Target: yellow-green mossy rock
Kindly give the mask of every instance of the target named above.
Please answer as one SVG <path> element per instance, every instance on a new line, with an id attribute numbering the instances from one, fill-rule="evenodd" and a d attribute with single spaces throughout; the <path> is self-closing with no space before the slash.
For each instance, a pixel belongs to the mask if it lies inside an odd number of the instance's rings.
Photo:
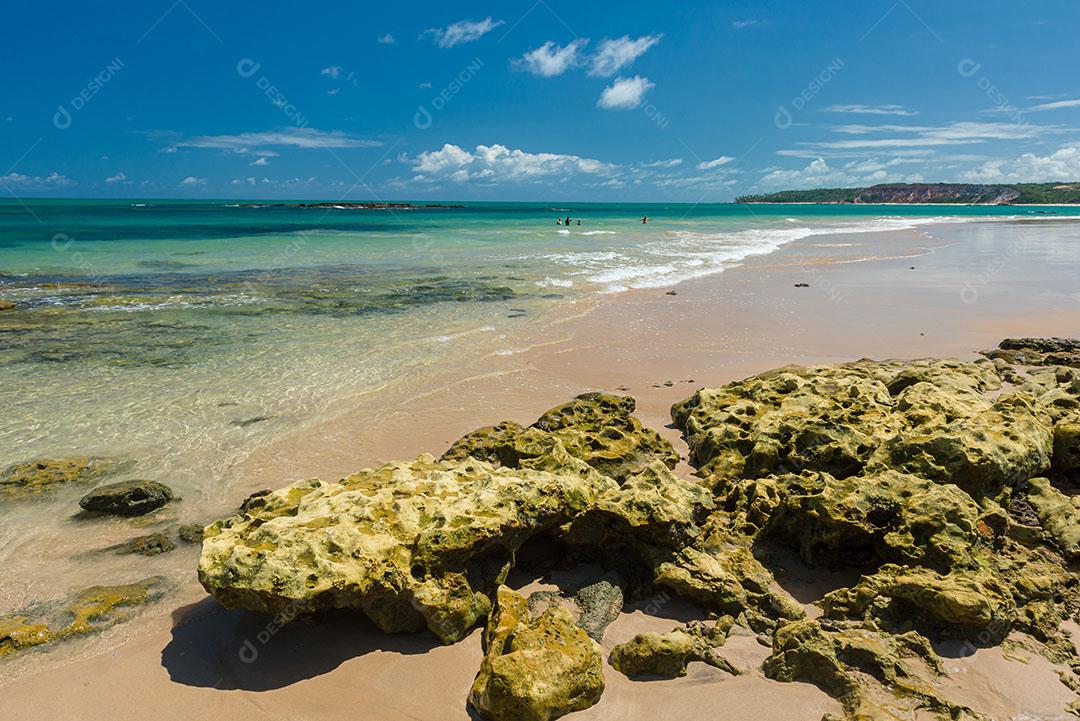
<path id="1" fill-rule="evenodd" d="M 1070 562 L 1080 558 L 1080 498 L 1066 496 L 1052 486 L 1047 478 L 1037 478 L 1029 481 L 1027 492 L 1027 499 L 1038 517 L 1040 523 L 1053 539 L 1064 557 Z"/>
<path id="2" fill-rule="evenodd" d="M 495 467 L 480 460 L 438 461 L 426 454 L 411 462 L 399 462 L 360 472 L 334 483 L 311 479 L 247 501 L 243 512 L 206 528 L 198 575 L 204 587 L 225 606 L 295 616 L 325 609 L 352 608 L 361 610 L 385 632 L 414 631 L 427 627 L 445 643 L 456 642 L 491 610 L 489 597 L 510 569 L 517 550 L 527 539 L 566 523 L 594 508 L 599 495 L 618 486 L 578 460 L 555 472 Z"/>
<path id="3" fill-rule="evenodd" d="M 1071 472 L 1080 471 L 1080 413 L 1072 413 L 1055 424 L 1053 434 L 1053 450 L 1052 467 L 1055 472 Z"/>
<path id="4" fill-rule="evenodd" d="M 839 478 L 894 469 L 941 483 L 954 483 L 975 497 L 993 495 L 1009 484 L 1048 469 L 1052 450 L 1052 419 L 1028 392 L 1014 391 L 998 397 L 1003 384 L 992 362 L 928 361 L 862 361 L 831 366 L 789 366 L 713 389 L 704 389 L 672 407 L 672 419 L 686 432 L 693 457 L 700 467 L 699 472 L 713 486 L 739 478 L 758 478 L 772 474 L 820 470 Z"/>
<path id="5" fill-rule="evenodd" d="M 57 459 L 32 461 L 13 465 L 0 472 L 0 499 L 25 497 L 37 495 L 63 484 L 93 482 L 121 470 L 125 464 L 118 459 L 87 457 Z"/>
<path id="6" fill-rule="evenodd" d="M 701 623 L 690 624 L 667 633 L 646 632 L 637 635 L 627 642 L 614 647 L 609 656 L 609 664 L 629 678 L 656 676 L 664 678 L 673 678 L 685 676 L 689 662 L 700 661 L 738 676 L 742 672 L 719 654 L 717 649 L 724 644 L 734 620 L 729 616 L 725 616 L 711 627 Z"/>
<path id="7" fill-rule="evenodd" d="M 838 619 L 856 619 L 875 620 L 884 628 L 899 632 L 915 630 L 934 637 L 949 638 L 965 638 L 983 645 L 999 644 L 1009 633 L 1017 618 L 1016 604 L 1009 588 L 997 575 L 988 571 L 955 572 L 944 575 L 924 568 L 909 568 L 889 564 L 881 567 L 875 574 L 865 576 L 854 586 L 834 591 L 826 595 L 822 602 L 827 617 Z"/>
<path id="8" fill-rule="evenodd" d="M 547 721 L 591 707 L 599 701 L 604 689 L 601 647 L 575 624 L 568 611 L 560 606 L 550 606 L 537 619 L 530 618 L 527 599 L 503 585 L 497 591 L 496 602 L 489 618 L 485 633 L 485 657 L 469 695 L 469 702 L 481 716 L 492 721 Z"/>
<path id="9" fill-rule="evenodd" d="M 757 520 L 766 536 L 782 540 L 798 548 L 804 561 L 816 566 L 860 565 L 868 563 L 890 562 L 922 565 L 943 570 L 968 564 L 974 547 L 991 545 L 994 532 L 979 520 L 983 513 L 967 493 L 951 484 L 939 484 L 917 477 L 892 471 L 886 471 L 873 475 L 837 479 L 825 473 L 780 476 L 754 481 L 743 481 L 738 485 L 751 484 L 751 491 L 740 495 L 753 495 L 759 502 Z M 760 506 L 761 491 L 758 486 L 770 483 L 774 485 L 770 498 L 776 499 L 775 506 L 767 512 Z M 732 507 L 739 509 L 752 505 L 739 497 Z"/>
<path id="10" fill-rule="evenodd" d="M 882 721 L 899 718 L 932 718 L 944 721 L 974 720 L 981 718 L 969 710 L 950 703 L 937 696 L 931 684 L 924 680 L 920 667 L 927 669 L 932 677 L 943 673 L 940 660 L 924 637 L 912 632 L 894 635 L 870 627 L 852 626 L 842 627 L 813 620 L 804 620 L 784 626 L 774 633 L 772 653 L 763 666 L 766 677 L 782 681 L 802 681 L 812 683 L 842 702 L 847 718 L 853 721 Z M 895 698 L 906 698 L 911 707 L 904 716 L 896 716 Z M 893 712 L 888 712 L 876 701 L 888 698 Z"/>
<path id="11" fill-rule="evenodd" d="M 658 460 L 673 469 L 680 458 L 669 442 L 661 438 L 657 432 L 643 426 L 633 414 L 637 402 L 632 397 L 598 393 L 586 393 L 565 404 L 549 410 L 527 429 L 509 421 L 474 431 L 453 444 L 443 456 L 443 460 L 460 460 L 470 457 L 513 468 L 522 467 L 549 470 L 562 461 L 557 457 L 563 452 L 587 463 L 598 471 L 620 482 Z"/>
<path id="12" fill-rule="evenodd" d="M 110 586 L 93 586 L 77 592 L 61 604 L 48 606 L 40 604 L 20 613 L 0 617 L 0 656 L 65 639 L 94 633 L 129 619 L 142 607 L 157 600 L 164 594 L 166 582 L 163 577 L 151 577 L 134 583 Z"/>
<path id="13" fill-rule="evenodd" d="M 953 483 L 977 498 L 996 495 L 1003 488 L 1049 469 L 1053 446 L 1052 420 L 1039 407 L 1033 397 L 1024 391 L 1001 397 L 989 408 L 973 415 L 955 420 L 942 427 L 918 428 L 898 435 L 882 447 L 870 462 L 870 469 L 894 469 L 941 482 Z"/>

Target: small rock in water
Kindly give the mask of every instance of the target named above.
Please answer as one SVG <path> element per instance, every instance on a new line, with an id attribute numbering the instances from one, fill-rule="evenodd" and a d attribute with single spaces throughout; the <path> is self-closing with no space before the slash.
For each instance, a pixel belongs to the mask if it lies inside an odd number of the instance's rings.
<path id="1" fill-rule="evenodd" d="M 523 309 L 511 309 L 507 316 L 509 318 L 518 318 L 527 315 L 527 311 Z"/>
<path id="2" fill-rule="evenodd" d="M 83 510 L 122 516 L 137 516 L 146 514 L 163 506 L 176 497 L 168 486 L 155 481 L 145 480 L 128 480 L 99 487 L 84 496 L 79 503 Z"/>
<path id="3" fill-rule="evenodd" d="M 676 291 L 672 290 L 666 292 L 666 295 L 673 296 L 679 295 L 678 294 Z"/>
<path id="4" fill-rule="evenodd" d="M 6 300 L 0 300 L 0 311 L 12 310 L 16 308 L 16 303 L 12 301 Z"/>
<path id="5" fill-rule="evenodd" d="M 97 480 L 123 469 L 128 463 L 117 459 L 86 457 L 31 461 L 11 466 L 0 473 L 0 498 L 38 495 L 58 485 L 69 483 L 83 483 Z"/>
<path id="6" fill-rule="evenodd" d="M 807 283 L 797 283 L 793 286 L 799 288 L 807 288 L 811 286 Z"/>
<path id="7" fill-rule="evenodd" d="M 272 416 L 258 416 L 250 418 L 235 420 L 230 423 L 235 426 L 243 428 L 263 421 L 269 420 Z"/>
<path id="8" fill-rule="evenodd" d="M 159 532 L 136 537 L 116 547 L 116 552 L 124 554 L 136 554 L 146 556 L 155 556 L 175 550 L 176 546 L 167 533 L 163 532 Z"/>
<path id="9" fill-rule="evenodd" d="M 177 532 L 178 538 L 183 542 L 192 544 L 201 543 L 204 532 L 204 526 L 200 524 L 194 523 L 181 525 Z"/>

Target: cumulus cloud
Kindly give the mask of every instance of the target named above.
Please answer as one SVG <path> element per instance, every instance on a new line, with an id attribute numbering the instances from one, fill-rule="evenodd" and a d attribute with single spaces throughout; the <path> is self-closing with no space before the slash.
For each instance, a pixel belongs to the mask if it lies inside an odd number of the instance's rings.
<path id="1" fill-rule="evenodd" d="M 478 145 L 473 152 L 452 144 L 445 144 L 441 149 L 422 153 L 412 161 L 416 181 L 428 181 L 446 179 L 456 182 L 480 181 L 485 182 L 525 182 L 575 174 L 601 175 L 612 172 L 615 167 L 600 161 L 575 155 L 551 153 L 533 153 L 496 144 L 490 146 Z"/>
<path id="2" fill-rule="evenodd" d="M 236 186 L 241 185 L 245 185 L 254 186 L 256 183 L 256 179 L 253 177 L 249 177 L 243 180 L 239 179 L 234 179 L 230 181 L 230 184 Z"/>
<path id="3" fill-rule="evenodd" d="M 728 156 L 721 156 L 712 160 L 700 162 L 697 166 L 697 170 L 710 170 L 727 164 L 735 160 L 735 158 Z"/>
<path id="4" fill-rule="evenodd" d="M 876 105 L 850 104 L 838 104 L 827 107 L 826 112 L 840 113 L 878 115 L 901 116 L 913 116 L 919 113 L 908 109 L 901 105 L 890 104 Z"/>
<path id="5" fill-rule="evenodd" d="M 290 146 L 304 149 L 329 148 L 380 147 L 383 142 L 350 136 L 340 131 L 332 131 L 326 132 L 311 128 L 287 128 L 277 131 L 241 133 L 233 135 L 206 135 L 174 141 L 171 146 L 231 150 L 235 152 L 247 152 L 252 148 L 272 146 Z"/>
<path id="6" fill-rule="evenodd" d="M 855 160 L 837 167 L 830 166 L 824 158 L 817 158 L 810 162 L 805 168 L 792 170 L 778 169 L 771 171 L 757 183 L 763 189 L 799 189 L 831 187 L 859 186 L 890 182 L 924 182 L 923 176 L 917 173 L 909 174 L 897 173 L 890 169 L 901 164 L 903 159 L 894 159 L 884 162 L 876 160 Z"/>
<path id="7" fill-rule="evenodd" d="M 612 85 L 604 89 L 598 101 L 597 105 L 602 108 L 607 109 L 629 110 L 638 107 L 641 103 L 645 94 L 656 85 L 642 76 L 635 76 L 631 78 L 617 78 Z"/>
<path id="8" fill-rule="evenodd" d="M 335 66 L 337 65 L 324 68 L 320 71 L 322 75 L 327 76 L 333 79 L 337 79 L 340 75 L 343 69 L 341 66 Z"/>
<path id="9" fill-rule="evenodd" d="M 188 176 L 179 182 L 180 187 L 196 187 L 205 185 L 208 179 L 204 178 L 200 178 L 193 176 Z"/>
<path id="10" fill-rule="evenodd" d="M 505 21 L 495 21 L 490 16 L 481 21 L 463 20 L 454 23 L 444 28 L 429 28 L 419 35 L 421 39 L 429 35 L 433 36 L 435 42 L 438 47 L 446 49 L 470 42 L 476 41 L 499 26 L 503 25 Z"/>
<path id="11" fill-rule="evenodd" d="M 262 167 L 270 165 L 270 160 L 266 157 L 259 157 L 249 165 Z"/>
<path id="12" fill-rule="evenodd" d="M 392 34 L 388 33 L 382 35 L 377 38 L 378 43 L 388 45 L 396 44 L 397 40 Z"/>
<path id="13" fill-rule="evenodd" d="M 737 20 L 732 23 L 732 26 L 736 29 L 742 29 L 760 24 L 760 21 L 756 20 Z"/>
<path id="14" fill-rule="evenodd" d="M 606 39 L 602 41 L 596 54 L 592 59 L 588 75 L 603 77 L 609 77 L 616 74 L 623 68 L 631 64 L 652 47 L 661 41 L 662 35 L 647 35 L 632 40 L 628 35 L 617 39 Z"/>
<path id="15" fill-rule="evenodd" d="M 1080 142 L 1074 142 L 1061 146 L 1050 154 L 1044 155 L 1025 153 L 1011 160 L 998 159 L 986 161 L 982 165 L 963 174 L 963 179 L 972 182 L 1050 182 L 1065 181 L 1074 182 L 1080 179 Z"/>
<path id="16" fill-rule="evenodd" d="M 122 183 L 127 181 L 127 177 L 124 172 L 120 171 L 114 175 L 106 178 L 105 181 L 106 184 L 113 184 Z"/>
<path id="17" fill-rule="evenodd" d="M 560 75 L 579 64 L 578 52 L 590 41 L 580 37 L 565 46 L 560 46 L 553 41 L 547 41 L 541 46 L 524 54 L 517 63 L 527 69 L 534 74 L 546 77 L 552 77 Z"/>
<path id="18" fill-rule="evenodd" d="M 0 177 L 0 182 L 9 186 L 25 188 L 48 188 L 67 187 L 77 184 L 73 180 L 55 171 L 46 176 L 37 176 L 21 174 L 16 172 L 11 172 L 6 175 Z"/>

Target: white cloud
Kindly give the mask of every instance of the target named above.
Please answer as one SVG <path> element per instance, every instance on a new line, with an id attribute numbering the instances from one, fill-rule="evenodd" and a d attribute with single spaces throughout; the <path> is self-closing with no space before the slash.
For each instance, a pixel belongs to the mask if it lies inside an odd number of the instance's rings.
<path id="1" fill-rule="evenodd" d="M 1025 153 L 1012 160 L 999 159 L 986 161 L 980 166 L 963 174 L 963 179 L 972 182 L 1074 182 L 1080 179 L 1080 142 L 1073 142 L 1061 146 L 1050 154 L 1041 156 L 1033 153 Z"/>
<path id="2" fill-rule="evenodd" d="M 182 187 L 194 187 L 206 185 L 206 178 L 198 178 L 194 176 L 188 176 L 178 183 Z"/>
<path id="3" fill-rule="evenodd" d="M 496 144 L 489 146 L 479 145 L 471 152 L 455 145 L 446 144 L 439 150 L 423 152 L 412 163 L 415 173 L 414 180 L 423 181 L 446 179 L 456 182 L 480 181 L 485 182 L 514 182 L 531 181 L 580 173 L 592 175 L 603 175 L 614 171 L 614 166 L 593 159 L 567 154 L 545 153 L 532 153 Z"/>
<path id="4" fill-rule="evenodd" d="M 481 21 L 462 20 L 452 24 L 445 28 L 430 28 L 419 35 L 421 39 L 428 35 L 432 35 L 437 46 L 444 49 L 454 47 L 461 44 L 476 41 L 494 29 L 504 24 L 503 20 L 495 21 L 490 16 Z"/>
<path id="5" fill-rule="evenodd" d="M 248 152 L 250 148 L 270 146 L 288 146 L 306 149 L 325 148 L 380 147 L 383 142 L 353 137 L 339 131 L 321 131 L 311 128 L 288 128 L 277 131 L 246 133 L 231 135 L 217 135 L 199 136 L 174 142 L 172 146 L 232 150 L 236 152 Z"/>
<path id="6" fill-rule="evenodd" d="M 377 42 L 381 44 L 389 45 L 396 44 L 397 40 L 392 34 L 388 33 L 382 35 L 377 38 Z"/>
<path id="7" fill-rule="evenodd" d="M 77 184 L 73 180 L 55 171 L 46 176 L 36 176 L 26 175 L 15 172 L 11 172 L 6 175 L 0 177 L 0 183 L 10 186 L 26 188 L 46 188 L 67 187 Z"/>
<path id="8" fill-rule="evenodd" d="M 846 104 L 838 104 L 826 108 L 826 112 L 841 113 L 901 116 L 913 116 L 919 113 L 908 109 L 901 105 L 890 104 L 878 105 Z"/>
<path id="9" fill-rule="evenodd" d="M 553 41 L 547 41 L 541 46 L 524 54 L 517 63 L 525 67 L 534 74 L 546 77 L 552 77 L 560 75 L 569 69 L 577 66 L 579 62 L 578 51 L 590 41 L 584 38 L 580 38 L 564 46 L 559 46 Z"/>
<path id="10" fill-rule="evenodd" d="M 1080 99 L 1071 99 L 1067 100 L 1061 100 L 1053 102 L 1044 103 L 1027 108 L 1025 112 L 1040 112 L 1067 108 L 1080 107 Z"/>
<path id="11" fill-rule="evenodd" d="M 662 35 L 648 35 L 632 40 L 627 35 L 617 39 L 606 39 L 602 41 L 596 54 L 592 59 L 589 75 L 604 77 L 610 77 L 632 63 L 653 46 L 660 42 Z"/>
<path id="12" fill-rule="evenodd" d="M 651 162 L 641 164 L 641 168 L 672 168 L 680 166 L 684 163 L 684 159 L 680 158 L 673 158 L 673 159 L 653 161 Z"/>
<path id="13" fill-rule="evenodd" d="M 124 172 L 120 171 L 114 175 L 106 178 L 104 183 L 111 184 L 122 183 L 127 181 L 127 177 Z"/>
<path id="14" fill-rule="evenodd" d="M 1009 140 L 1028 139 L 1061 132 L 1066 129 L 1059 126 L 1039 126 L 1026 123 L 991 123 L 964 121 L 944 126 L 915 126 L 893 125 L 872 126 L 859 124 L 835 126 L 834 132 L 850 135 L 890 134 L 909 136 L 900 137 L 871 138 L 811 143 L 802 143 L 805 147 L 814 149 L 895 148 L 911 148 L 980 143 L 990 140 Z"/>
<path id="15" fill-rule="evenodd" d="M 328 90 L 327 89 L 327 94 L 331 96 L 335 96 L 340 92 L 339 88 L 332 88 Z"/>
<path id="16" fill-rule="evenodd" d="M 732 25 L 735 29 L 742 29 L 760 24 L 760 21 L 756 20 L 739 20 L 733 22 Z"/>
<path id="17" fill-rule="evenodd" d="M 645 94 L 656 85 L 642 76 L 635 76 L 631 78 L 617 78 L 612 85 L 604 89 L 597 104 L 600 108 L 626 110 L 633 109 L 639 106 Z"/>
<path id="18" fill-rule="evenodd" d="M 230 181 L 230 184 L 236 186 L 241 185 L 245 185 L 254 186 L 256 183 L 256 179 L 253 177 L 249 177 L 243 180 L 239 179 L 234 179 Z"/>
<path id="19" fill-rule="evenodd" d="M 259 157 L 249 165 L 263 167 L 270 165 L 270 161 L 265 157 Z"/>
<path id="20" fill-rule="evenodd" d="M 432 87 L 432 83 L 430 82 L 420 82 L 422 83 L 418 83 L 418 88 L 423 89 L 431 89 Z"/>
<path id="21" fill-rule="evenodd" d="M 701 162 L 696 166 L 698 170 L 710 170 L 727 164 L 735 160 L 735 158 L 728 156 L 721 156 L 717 158 L 709 161 Z"/>
<path id="22" fill-rule="evenodd" d="M 817 158 L 810 162 L 805 168 L 792 170 L 776 169 L 764 176 L 757 185 L 764 189 L 800 189 L 830 187 L 853 187 L 892 182 L 924 182 L 924 177 L 919 174 L 898 174 L 889 170 L 899 164 L 895 159 L 885 162 L 874 160 L 854 160 L 840 167 L 831 167 L 824 158 Z"/>
<path id="23" fill-rule="evenodd" d="M 343 69 L 341 66 L 338 66 L 330 66 L 322 69 L 321 72 L 322 75 L 327 76 L 333 79 L 337 79 L 340 75 Z"/>

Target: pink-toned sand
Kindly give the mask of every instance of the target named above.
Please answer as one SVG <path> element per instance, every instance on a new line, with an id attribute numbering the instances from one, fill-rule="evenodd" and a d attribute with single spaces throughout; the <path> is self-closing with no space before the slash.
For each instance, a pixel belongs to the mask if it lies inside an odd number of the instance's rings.
<path id="1" fill-rule="evenodd" d="M 976 301 L 964 294 L 964 249 L 934 239 L 932 225 L 921 232 L 811 238 L 713 277 L 680 284 L 672 296 L 663 289 L 637 291 L 579 305 L 544 324 L 524 344 L 479 356 L 404 394 L 365 396 L 324 423 L 313 425 L 253 455 L 243 471 L 249 482 L 236 495 L 313 476 L 337 477 L 381 461 L 440 451 L 469 430 L 507 418 L 528 423 L 548 408 L 589 389 L 629 393 L 638 399 L 640 417 L 686 451 L 678 433 L 669 427 L 668 407 L 703 385 L 715 385 L 786 363 L 833 362 L 868 357 L 970 356 L 1010 335 L 1080 335 L 1080 314 L 1074 306 L 1040 299 L 1040 279 L 1034 268 L 1003 283 L 982 283 Z M 0 688 L 0 717 L 13 720 L 278 719 L 305 720 L 353 718 L 394 721 L 468 719 L 465 697 L 481 658 L 479 631 L 448 648 L 423 635 L 385 636 L 363 620 L 348 616 L 317 626 L 297 624 L 273 630 L 262 617 L 220 609 L 198 586 L 193 579 L 163 602 L 173 613 L 150 615 L 135 638 L 116 628 L 99 637 L 96 655 L 77 654 L 66 664 L 63 646 L 50 652 L 49 660 Z M 817 721 L 825 712 L 840 713 L 839 704 L 811 685 L 770 682 L 756 669 L 768 653 L 750 634 L 731 638 L 724 653 L 748 672 L 736 678 L 701 664 L 692 664 L 687 678 L 636 683 L 607 667 L 607 690 L 599 704 L 571 719 L 721 719 L 733 721 Z M 1065 706 L 1074 699 L 1049 662 L 1031 654 L 985 649 L 947 656 L 942 694 L 997 719 L 1066 719 Z M 629 609 L 607 630 L 605 650 L 643 630 L 669 630 L 695 610 L 669 601 Z M 794 567 L 785 582 L 807 603 L 842 581 Z M 978 277 L 986 258 L 971 261 L 966 278 Z M 826 245 L 851 249 L 836 255 Z"/>

